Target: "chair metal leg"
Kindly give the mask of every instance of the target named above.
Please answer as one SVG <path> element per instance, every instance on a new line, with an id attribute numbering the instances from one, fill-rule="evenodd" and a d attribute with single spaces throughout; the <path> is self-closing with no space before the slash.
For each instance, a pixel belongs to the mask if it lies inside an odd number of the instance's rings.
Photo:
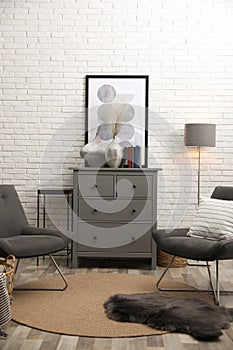
<path id="1" fill-rule="evenodd" d="M 225 291 L 220 290 L 219 281 L 219 262 L 220 261 L 216 260 L 216 271 L 215 288 L 214 286 L 211 273 L 210 268 L 208 261 L 206 261 L 206 265 L 209 277 L 210 284 L 212 289 L 172 289 L 164 288 L 160 286 L 163 279 L 176 257 L 177 256 L 173 256 L 169 263 L 162 274 L 158 280 L 156 284 L 156 286 L 159 291 L 172 292 L 208 292 L 213 294 L 213 298 L 216 305 L 219 305 L 220 301 L 220 294 L 228 294 L 233 293 L 233 290 Z"/>
<path id="2" fill-rule="evenodd" d="M 54 265 L 56 269 L 60 275 L 65 284 L 63 288 L 14 288 L 14 291 L 63 291 L 68 287 L 68 283 L 64 275 L 51 254 L 49 254 L 49 256 Z"/>
<path id="3" fill-rule="evenodd" d="M 216 295 L 217 293 L 216 300 L 216 304 L 219 305 L 220 299 L 220 294 L 219 279 L 219 262 L 217 259 L 216 264 Z"/>
<path id="4" fill-rule="evenodd" d="M 156 284 L 157 289 L 160 291 L 175 291 L 177 290 L 172 290 L 160 287 L 160 284 L 167 272 L 172 264 L 176 257 L 177 256 L 173 256 L 172 258 L 166 267 L 162 274 L 158 280 Z"/>
<path id="5" fill-rule="evenodd" d="M 15 271 L 14 270 L 15 275 L 16 275 L 18 268 L 20 260 L 18 259 L 16 260 Z"/>
<path id="6" fill-rule="evenodd" d="M 192 266 L 199 267 L 199 266 L 204 267 L 207 265 L 205 264 L 191 263 L 188 262 L 187 264 L 188 266 Z"/>
<path id="7" fill-rule="evenodd" d="M 58 272 L 63 280 L 65 284 L 65 286 L 61 289 L 59 290 L 64 290 L 68 287 L 68 283 L 64 275 L 60 269 L 52 255 L 50 254 L 49 256 Z"/>
<path id="8" fill-rule="evenodd" d="M 208 261 L 206 261 L 206 265 L 208 273 L 210 283 L 211 289 L 211 290 L 213 294 L 214 301 L 216 305 L 220 305 L 219 304 L 217 300 L 216 290 L 215 290 L 213 282 L 211 273 L 210 268 Z"/>
<path id="9" fill-rule="evenodd" d="M 194 292 L 197 290 L 193 289 L 170 289 L 161 287 L 160 285 L 162 281 L 172 264 L 176 257 L 177 256 L 173 256 L 169 263 L 162 274 L 158 280 L 156 284 L 156 286 L 159 291 L 172 292 Z M 200 291 L 199 289 L 198 291 Z M 203 289 L 202 291 L 204 291 Z"/>

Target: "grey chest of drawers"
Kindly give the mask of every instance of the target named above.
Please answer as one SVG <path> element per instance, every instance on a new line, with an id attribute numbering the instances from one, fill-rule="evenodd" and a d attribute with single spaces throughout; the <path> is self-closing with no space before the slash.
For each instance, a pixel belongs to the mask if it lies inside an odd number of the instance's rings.
<path id="1" fill-rule="evenodd" d="M 116 169 L 108 168 L 72 168 L 73 172 L 74 189 L 73 198 L 73 251 L 72 268 L 78 267 L 78 257 L 85 257 L 129 258 L 150 258 L 152 270 L 156 268 L 156 253 L 155 244 L 152 238 L 152 232 L 156 225 L 157 217 L 157 174 L 160 169 L 136 169 L 120 168 Z"/>

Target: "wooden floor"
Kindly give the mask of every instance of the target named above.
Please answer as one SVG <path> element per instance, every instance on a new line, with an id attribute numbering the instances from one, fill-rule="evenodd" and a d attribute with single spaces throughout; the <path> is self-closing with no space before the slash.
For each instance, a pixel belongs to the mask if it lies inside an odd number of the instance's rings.
<path id="1" fill-rule="evenodd" d="M 69 336 L 59 335 L 51 333 L 43 332 L 23 326 L 11 321 L 5 328 L 8 334 L 8 340 L 0 340 L 0 349 L 3 350 L 107 350 L 142 350 L 146 349 L 151 350 L 215 350 L 233 350 L 233 322 L 231 328 L 225 331 L 218 341 L 210 342 L 199 342 L 190 336 L 183 334 L 179 334 L 171 333 L 163 335 L 144 337 L 107 339 L 109 338 L 93 338 Z M 94 271 L 107 272 L 105 271 L 122 272 L 132 274 L 151 274 L 156 276 L 160 275 L 164 268 L 159 268 L 155 271 L 149 270 L 149 266 L 144 262 L 140 262 L 140 270 L 136 269 L 131 266 L 127 269 L 123 267 L 118 268 L 118 262 L 112 262 L 109 268 L 109 262 L 103 261 L 98 265 L 92 261 L 86 268 L 85 260 L 77 272 L 66 267 L 66 259 L 63 257 L 56 258 L 64 272 L 68 273 L 89 272 Z M 27 281 L 54 275 L 54 268 L 49 262 L 48 257 L 44 260 L 40 259 L 40 266 L 37 268 L 35 259 L 28 259 L 21 262 L 16 278 L 15 285 L 20 284 Z M 208 284 L 205 267 L 199 267 L 172 268 L 169 277 L 189 284 L 198 288 L 208 288 Z M 221 287 L 224 289 L 233 289 L 233 261 L 221 262 Z M 233 307 L 233 295 L 230 295 L 221 297 L 221 305 Z M 210 269 L 214 270 L 214 263 Z"/>

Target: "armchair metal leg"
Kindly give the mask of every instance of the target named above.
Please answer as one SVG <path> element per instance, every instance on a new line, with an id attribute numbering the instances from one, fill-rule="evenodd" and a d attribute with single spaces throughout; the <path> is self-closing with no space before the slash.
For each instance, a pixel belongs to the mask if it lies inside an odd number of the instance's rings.
<path id="1" fill-rule="evenodd" d="M 49 256 L 54 265 L 56 269 L 60 275 L 65 284 L 63 288 L 14 288 L 14 291 L 63 291 L 68 287 L 68 283 L 64 275 L 59 267 L 56 262 L 52 255 L 50 254 Z"/>
<path id="2" fill-rule="evenodd" d="M 167 272 L 171 266 L 176 257 L 177 256 L 173 256 L 169 263 L 168 264 L 160 277 L 156 283 L 156 286 L 159 291 L 176 291 L 178 290 L 173 290 L 160 287 L 160 284 Z"/>
<path id="3" fill-rule="evenodd" d="M 65 285 L 62 289 L 58 289 L 62 291 L 64 290 L 68 287 L 68 283 L 64 275 L 60 269 L 52 255 L 49 255 L 51 260 L 52 260 L 53 263 L 58 272 L 63 280 L 65 284 Z"/>
<path id="4" fill-rule="evenodd" d="M 220 299 L 220 293 L 219 278 L 219 262 L 217 259 L 216 264 L 216 292 L 217 296 L 216 297 L 216 301 L 217 305 L 219 305 Z"/>
<path id="5" fill-rule="evenodd" d="M 177 256 L 173 256 L 169 263 L 162 274 L 158 280 L 156 284 L 156 286 L 159 291 L 172 292 L 208 292 L 213 294 L 213 298 L 216 305 L 219 305 L 220 301 L 220 294 L 224 294 L 233 293 L 233 291 L 229 290 L 230 291 L 224 291 L 220 290 L 219 281 L 219 262 L 220 261 L 216 260 L 216 273 L 215 288 L 213 282 L 209 264 L 206 260 L 206 265 L 209 277 L 210 284 L 212 289 L 170 289 L 161 287 L 161 283 L 164 277 L 171 266 L 176 257 Z"/>
<path id="6" fill-rule="evenodd" d="M 210 285 L 211 286 L 211 290 L 210 292 L 214 293 L 213 294 L 214 301 L 216 305 L 219 305 L 219 298 L 217 298 L 216 290 L 215 290 L 213 282 L 211 273 L 210 268 L 208 261 L 206 261 L 206 265 L 208 273 Z M 216 282 L 217 280 L 217 274 L 216 276 Z M 209 290 L 207 290 L 208 293 Z"/>
<path id="7" fill-rule="evenodd" d="M 14 273 L 16 274 L 18 269 L 20 260 L 18 258 L 16 261 L 15 269 Z"/>

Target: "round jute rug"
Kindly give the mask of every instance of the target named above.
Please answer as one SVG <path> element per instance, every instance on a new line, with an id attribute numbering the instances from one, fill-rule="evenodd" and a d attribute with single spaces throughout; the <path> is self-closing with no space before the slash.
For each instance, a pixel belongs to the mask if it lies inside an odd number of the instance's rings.
<path id="1" fill-rule="evenodd" d="M 15 291 L 13 294 L 12 319 L 17 322 L 40 330 L 69 335 L 96 337 L 127 337 L 153 335 L 165 333 L 164 331 L 156 330 L 143 325 L 132 323 L 124 323 L 118 322 L 108 319 L 104 312 L 103 303 L 112 295 L 120 293 L 127 293 L 125 294 L 137 293 L 156 292 L 156 278 L 153 276 L 116 273 L 79 273 L 66 276 L 69 284 L 68 288 L 63 292 L 58 291 L 54 292 L 48 291 Z M 23 285 L 26 287 L 57 287 L 61 286 L 61 280 L 58 276 Z M 180 297 L 196 297 L 211 303 L 211 297 L 203 293 L 195 293 L 195 289 L 193 293 L 171 293 Z M 190 288 L 190 286 L 169 280 L 166 280 L 166 287 L 175 288 Z"/>

